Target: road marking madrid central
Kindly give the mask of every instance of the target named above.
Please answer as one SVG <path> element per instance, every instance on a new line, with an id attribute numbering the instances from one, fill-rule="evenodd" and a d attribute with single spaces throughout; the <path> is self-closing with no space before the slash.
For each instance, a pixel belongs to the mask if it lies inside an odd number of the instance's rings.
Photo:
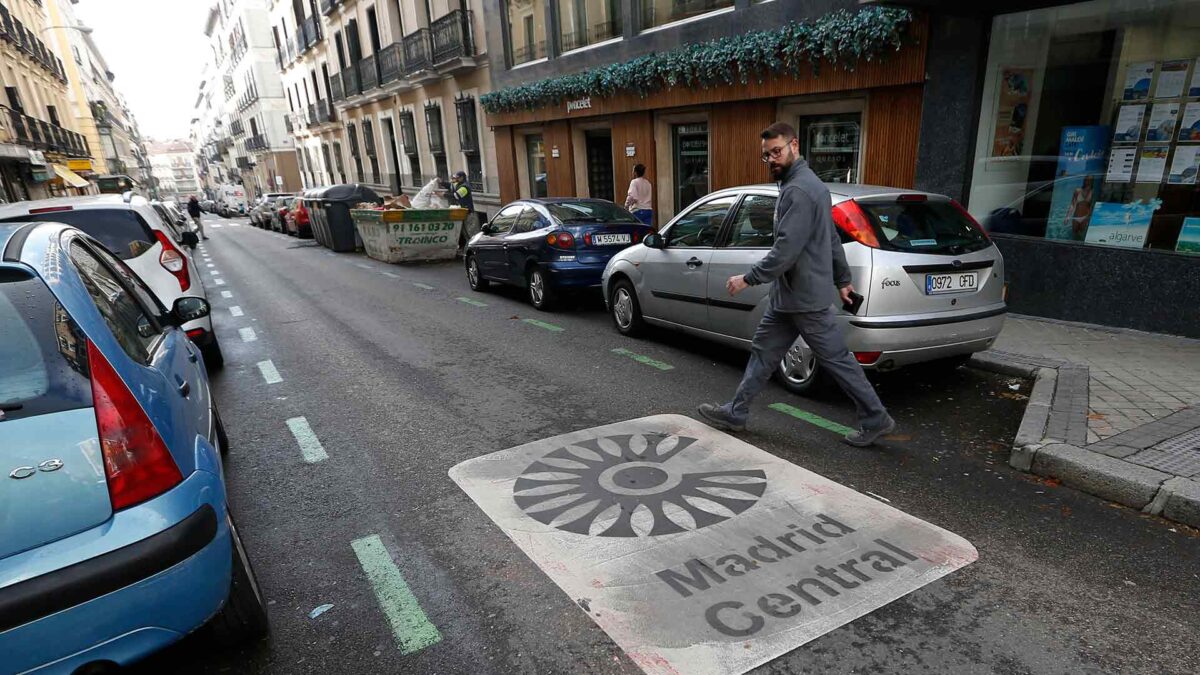
<path id="1" fill-rule="evenodd" d="M 221 296 L 224 298 L 232 298 L 233 296 L 231 291 L 221 291 Z"/>
<path id="2" fill-rule="evenodd" d="M 300 416 L 286 420 L 286 424 L 297 441 L 305 461 L 310 464 L 319 462 L 329 458 L 316 435 L 311 428 L 305 417 Z"/>
<path id="3" fill-rule="evenodd" d="M 372 266 L 366 264 L 360 263 L 355 263 L 356 266 L 363 269 L 372 269 Z"/>
<path id="4" fill-rule="evenodd" d="M 563 327 L 536 319 L 526 318 L 522 322 L 532 325 L 554 332 L 561 332 L 565 330 Z"/>
<path id="5" fill-rule="evenodd" d="M 487 307 L 487 304 L 479 301 L 464 297 L 457 297 L 456 299 L 461 302 L 467 304 L 477 307 Z"/>
<path id="6" fill-rule="evenodd" d="M 616 354 L 626 356 L 638 362 L 664 371 L 673 369 L 674 367 L 667 363 L 653 359 L 653 358 L 636 353 L 623 348 L 618 348 L 610 350 Z"/>
<path id="7" fill-rule="evenodd" d="M 267 384 L 275 384 L 283 381 L 282 377 L 271 360 L 260 361 L 256 364 L 261 374 Z"/>
<path id="8" fill-rule="evenodd" d="M 257 340 L 257 336 L 253 328 L 247 327 L 239 329 L 239 333 L 241 337 L 244 342 L 251 342 Z"/>
<path id="9" fill-rule="evenodd" d="M 216 278 L 215 281 L 216 285 L 225 285 L 225 280 L 221 278 Z"/>
<path id="10" fill-rule="evenodd" d="M 382 271 L 381 274 L 390 278 L 396 279 L 401 278 L 397 275 L 393 273 L 385 271 Z"/>
<path id="11" fill-rule="evenodd" d="M 442 637 L 438 629 L 429 620 L 377 534 L 352 541 L 351 545 L 370 583 L 378 602 L 386 617 L 402 654 L 412 654 L 441 641 Z"/>
<path id="12" fill-rule="evenodd" d="M 814 425 L 842 435 L 853 433 L 855 430 L 851 428 L 827 419 L 815 414 L 785 403 L 773 403 L 768 406 L 769 408 L 807 422 Z"/>
<path id="13" fill-rule="evenodd" d="M 241 306 L 230 306 L 229 310 L 232 316 L 236 317 L 240 317 L 244 315 L 243 309 L 239 307 Z"/>
<path id="14" fill-rule="evenodd" d="M 425 290 L 434 290 L 434 287 L 430 285 L 418 282 L 412 282 L 412 285 L 418 288 Z"/>

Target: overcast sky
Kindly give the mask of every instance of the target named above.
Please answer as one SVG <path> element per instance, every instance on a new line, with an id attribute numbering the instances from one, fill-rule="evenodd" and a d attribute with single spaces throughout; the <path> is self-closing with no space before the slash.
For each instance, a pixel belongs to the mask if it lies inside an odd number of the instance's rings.
<path id="1" fill-rule="evenodd" d="M 142 135 L 156 139 L 187 138 L 190 120 L 193 116 L 203 61 L 208 48 L 203 31 L 206 14 L 213 0 L 81 0 L 74 8 L 80 22 L 95 29 L 92 36 L 115 77 L 114 85 L 127 101 L 135 116 Z"/>

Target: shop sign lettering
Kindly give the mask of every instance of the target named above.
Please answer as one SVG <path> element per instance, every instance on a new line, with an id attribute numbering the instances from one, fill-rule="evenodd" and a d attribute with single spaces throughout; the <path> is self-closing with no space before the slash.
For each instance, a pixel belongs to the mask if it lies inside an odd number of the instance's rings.
<path id="1" fill-rule="evenodd" d="M 567 111 L 568 113 L 592 108 L 590 96 L 578 99 L 567 102 Z"/>

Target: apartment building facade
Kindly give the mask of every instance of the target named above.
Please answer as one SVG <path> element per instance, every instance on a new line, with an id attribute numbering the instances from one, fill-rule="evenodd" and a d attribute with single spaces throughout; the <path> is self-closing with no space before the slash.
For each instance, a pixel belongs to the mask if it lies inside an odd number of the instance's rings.
<path id="1" fill-rule="evenodd" d="M 147 153 L 152 172 L 151 193 L 163 200 L 174 199 L 185 202 L 188 197 L 199 193 L 199 182 L 194 161 L 194 151 L 192 145 L 186 140 L 174 139 L 163 141 L 151 141 L 146 144 Z"/>
<path id="2" fill-rule="evenodd" d="M 293 115 L 292 126 L 305 183 L 310 186 L 354 182 L 366 183 L 385 194 L 414 193 L 434 178 L 445 180 L 463 170 L 476 193 L 476 208 L 486 213 L 500 204 L 494 139 L 484 124 L 479 99 L 490 90 L 490 71 L 482 3 L 478 0 L 427 0 L 419 3 L 396 0 L 275 0 L 271 14 L 276 56 Z"/>
<path id="3" fill-rule="evenodd" d="M 0 112 L 0 196 L 6 201 L 35 199 L 87 190 L 89 186 L 68 168 L 70 161 L 89 158 L 89 142 L 79 133 L 69 101 L 67 72 L 59 53 L 46 42 L 51 25 L 44 3 L 34 0 L 5 0 L 0 6 L 0 72 L 5 90 Z"/>

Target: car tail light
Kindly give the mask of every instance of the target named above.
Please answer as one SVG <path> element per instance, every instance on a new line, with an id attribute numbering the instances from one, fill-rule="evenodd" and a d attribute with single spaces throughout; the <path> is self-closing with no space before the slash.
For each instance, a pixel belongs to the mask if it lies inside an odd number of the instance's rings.
<path id="1" fill-rule="evenodd" d="M 928 196 L 920 193 L 907 193 L 898 196 L 896 201 L 900 203 L 925 202 L 928 200 Z"/>
<path id="2" fill-rule="evenodd" d="M 583 238 L 585 246 L 592 246 L 592 237 L 591 233 L 585 233 Z"/>
<path id="3" fill-rule="evenodd" d="M 176 277 L 179 282 L 182 291 L 187 291 L 190 287 L 190 276 L 189 276 L 186 256 L 178 249 L 162 231 L 154 230 L 157 241 L 162 245 L 159 261 L 162 267 Z"/>
<path id="4" fill-rule="evenodd" d="M 838 228 L 853 239 L 866 246 L 873 248 L 879 248 L 879 243 L 876 235 L 861 207 L 853 200 L 846 200 L 834 206 L 832 210 L 833 219 Z"/>
<path id="5" fill-rule="evenodd" d="M 882 354 L 880 351 L 875 351 L 871 352 L 853 352 L 857 362 L 863 365 L 870 365 L 878 361 Z"/>
<path id="6" fill-rule="evenodd" d="M 174 460 L 157 431 L 137 400 L 100 351 L 89 341 L 87 345 L 95 412 L 111 503 L 114 511 L 138 504 L 161 494 L 183 481 L 182 476 Z"/>
<path id="7" fill-rule="evenodd" d="M 987 239 L 987 234 L 983 227 L 978 222 L 962 205 L 955 200 L 950 200 L 950 202 L 958 211 L 966 219 Z"/>
<path id="8" fill-rule="evenodd" d="M 569 232 L 564 231 L 552 233 L 547 236 L 547 243 L 553 247 L 563 249 L 570 249 L 575 247 L 575 237 Z"/>
<path id="9" fill-rule="evenodd" d="M 194 341 L 198 339 L 204 337 L 206 331 L 201 328 L 197 328 L 186 331 L 186 334 L 188 338 Z"/>
<path id="10" fill-rule="evenodd" d="M 57 206 L 53 207 L 47 207 L 32 209 L 28 210 L 30 215 L 37 214 L 59 212 L 70 211 L 74 210 L 72 206 Z"/>
<path id="11" fill-rule="evenodd" d="M 641 232 L 636 230 L 632 234 L 632 243 L 637 244 L 641 238 Z"/>

